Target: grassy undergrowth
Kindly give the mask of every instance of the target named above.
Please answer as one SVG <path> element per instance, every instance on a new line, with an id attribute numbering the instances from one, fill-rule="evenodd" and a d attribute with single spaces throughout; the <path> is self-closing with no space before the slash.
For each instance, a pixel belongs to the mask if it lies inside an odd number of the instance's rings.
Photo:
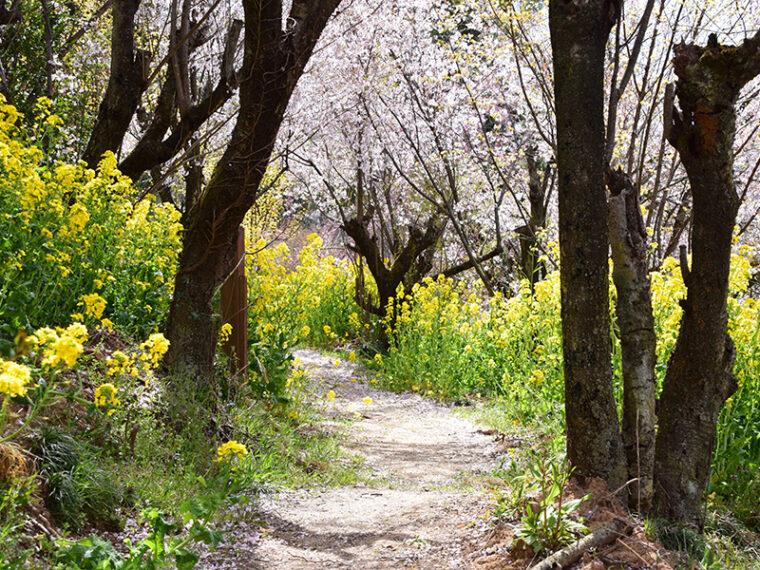
<path id="1" fill-rule="evenodd" d="M 319 426 L 325 418 L 317 405 L 303 368 L 286 366 L 286 389 L 279 403 L 257 397 L 246 385 L 238 386 L 232 399 L 200 398 L 194 384 L 158 378 L 148 369 L 134 376 L 112 371 L 108 362 L 124 363 L 100 342 L 86 352 L 109 354 L 106 358 L 82 357 L 72 370 L 82 382 L 54 381 L 61 394 L 35 404 L 44 412 L 26 427 L 23 437 L 0 448 L 0 568 L 13 567 L 17 561 L 31 567 L 50 568 L 56 556 L 65 569 L 84 562 L 60 557 L 81 550 L 94 560 L 117 555 L 110 544 L 93 537 L 79 543 L 51 542 L 45 535 L 54 527 L 66 537 L 79 537 L 120 531 L 127 519 L 135 519 L 165 537 L 167 550 L 174 556 L 193 556 L 193 547 L 170 548 L 183 535 L 176 524 L 199 510 L 192 501 L 204 506 L 198 541 L 213 545 L 219 539 L 213 530 L 216 519 L 224 515 L 225 505 L 252 499 L 261 492 L 284 487 L 347 485 L 364 479 L 359 461 L 341 449 L 342 431 L 332 418 L 329 431 Z M 137 569 L 152 559 L 138 549 L 133 555 Z M 6 466 L 15 450 L 20 460 L 15 472 Z M 120 352 L 136 362 L 141 360 L 131 348 L 124 347 Z M 231 445 L 234 453 L 223 457 L 225 446 Z M 106 393 L 99 386 L 112 386 Z"/>

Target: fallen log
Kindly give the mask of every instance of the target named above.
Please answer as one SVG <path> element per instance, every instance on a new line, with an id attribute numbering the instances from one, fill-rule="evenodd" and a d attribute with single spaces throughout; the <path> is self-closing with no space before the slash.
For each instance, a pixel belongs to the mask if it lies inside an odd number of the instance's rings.
<path id="1" fill-rule="evenodd" d="M 597 529 L 590 534 L 569 545 L 533 566 L 531 570 L 552 570 L 565 568 L 580 559 L 585 552 L 591 549 L 606 545 L 628 531 L 632 528 L 629 522 L 623 519 L 615 518 L 613 521 Z"/>

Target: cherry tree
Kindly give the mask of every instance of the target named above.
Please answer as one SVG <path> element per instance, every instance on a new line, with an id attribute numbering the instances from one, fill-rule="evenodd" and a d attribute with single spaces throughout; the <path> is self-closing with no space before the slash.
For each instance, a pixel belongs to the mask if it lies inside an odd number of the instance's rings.
<path id="1" fill-rule="evenodd" d="M 372 3 L 353 3 L 324 39 L 325 48 L 316 54 L 291 106 L 286 144 L 291 146 L 291 168 L 296 173 L 302 194 L 332 222 L 342 227 L 364 259 L 382 290 L 379 301 L 365 308 L 379 313 L 400 282 L 410 285 L 429 271 L 450 275 L 472 268 L 491 292 L 505 274 L 503 258 L 516 241 L 503 238 L 518 221 L 531 228 L 527 170 L 533 170 L 536 200 L 545 213 L 551 169 L 535 160 L 532 137 L 521 116 L 511 71 L 493 56 L 503 50 L 498 38 L 472 10 L 450 5 L 430 6 L 423 2 L 398 1 L 390 14 Z M 533 217 L 533 228 L 543 225 L 546 215 Z M 512 251 L 512 258 L 521 258 L 521 252 Z"/>

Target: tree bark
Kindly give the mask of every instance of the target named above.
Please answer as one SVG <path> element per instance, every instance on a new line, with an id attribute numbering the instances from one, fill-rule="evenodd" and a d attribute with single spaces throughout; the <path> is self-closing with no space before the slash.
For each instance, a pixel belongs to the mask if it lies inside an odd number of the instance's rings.
<path id="1" fill-rule="evenodd" d="M 214 89 L 192 105 L 188 94 L 181 108 L 177 87 L 178 83 L 170 65 L 158 98 L 152 121 L 136 145 L 119 165 L 120 171 L 135 181 L 145 172 L 172 159 L 191 142 L 197 132 L 209 118 L 231 98 L 237 86 L 237 76 L 233 69 L 234 57 L 243 23 L 239 20 L 233 20 L 228 31 L 220 71 L 220 78 Z M 206 30 L 201 27 L 182 43 L 190 53 L 206 41 Z M 179 40 L 183 37 L 180 31 L 173 31 L 174 36 Z M 190 9 L 186 2 L 182 19 L 187 17 L 184 13 Z M 190 78 L 185 77 L 182 84 L 190 84 Z M 178 110 L 181 110 L 179 120 L 176 119 Z M 182 67 L 187 72 L 187 65 Z"/>
<path id="2" fill-rule="evenodd" d="M 732 235 L 739 203 L 733 177 L 733 152 L 735 129 L 735 104 L 742 86 L 760 73 L 760 36 L 760 32 L 740 46 L 720 46 L 713 34 L 706 47 L 689 44 L 676 45 L 674 66 L 677 77 L 676 92 L 681 112 L 673 107 L 672 97 L 667 99 L 665 135 L 678 152 L 688 175 L 693 199 L 692 268 L 686 267 L 686 255 L 682 256 L 682 271 L 687 288 L 680 331 L 668 365 L 660 402 L 655 461 L 655 510 L 661 516 L 702 526 L 704 522 L 700 506 L 707 485 L 718 417 L 722 405 L 738 387 L 732 373 L 735 356 L 734 345 L 727 333 L 727 301 Z"/>
<path id="3" fill-rule="evenodd" d="M 15 0 L 9 9 L 7 6 L 7 0 L 2 0 L 0 3 L 0 26 L 3 26 L 15 23 L 21 20 L 21 13 L 19 8 L 20 0 Z"/>
<path id="4" fill-rule="evenodd" d="M 114 0 L 112 15 L 111 50 L 111 62 L 109 82 L 98 112 L 96 123 L 82 158 L 90 168 L 95 168 L 106 151 L 118 151 L 143 93 L 147 87 L 148 69 L 150 54 L 144 50 L 135 49 L 134 35 L 135 25 L 135 16 L 141 0 Z"/>
<path id="5" fill-rule="evenodd" d="M 629 504 L 640 512 L 646 512 L 650 509 L 653 492 L 653 472 L 656 423 L 655 404 L 655 386 L 656 342 L 647 259 L 647 235 L 639 203 L 639 194 L 629 177 L 620 169 L 616 171 L 608 169 L 607 182 L 610 193 L 609 202 L 609 221 L 611 248 L 613 263 L 613 279 L 617 292 L 616 313 L 621 342 L 623 386 L 623 404 L 622 435 L 627 461 L 629 479 L 638 479 L 637 492 L 630 496 Z"/>
<path id="6" fill-rule="evenodd" d="M 237 85 L 237 74 L 229 71 L 243 22 L 235 19 L 228 30 L 226 46 L 220 72 L 220 78 L 214 89 L 199 101 L 183 110 L 178 121 L 174 121 L 180 104 L 174 74 L 167 73 L 157 104 L 152 122 L 130 154 L 119 165 L 120 171 L 135 180 L 143 173 L 172 159 L 191 141 L 196 133 L 209 118 L 231 98 Z M 165 136 L 171 126 L 171 132 Z"/>
<path id="7" fill-rule="evenodd" d="M 212 312 L 212 300 L 216 289 L 233 269 L 237 231 L 246 213 L 260 195 L 260 187 L 288 101 L 322 31 L 340 0 L 293 1 L 286 30 L 282 29 L 282 3 L 278 0 L 244 0 L 244 58 L 240 84 L 240 110 L 230 141 L 203 194 L 187 217 L 186 232 L 181 252 L 167 328 L 171 343 L 167 358 L 168 367 L 173 373 L 197 378 L 198 385 L 208 384 L 213 378 L 216 326 Z"/>
<path id="8" fill-rule="evenodd" d="M 619 5 L 609 0 L 550 0 L 549 15 L 554 70 L 557 129 L 557 154 L 559 211 L 560 269 L 568 458 L 580 476 L 601 477 L 612 487 L 619 487 L 625 479 L 625 462 L 612 385 L 610 322 L 608 302 L 608 237 L 604 153 L 604 92 L 603 83 L 605 46 L 612 26 L 619 14 Z"/>

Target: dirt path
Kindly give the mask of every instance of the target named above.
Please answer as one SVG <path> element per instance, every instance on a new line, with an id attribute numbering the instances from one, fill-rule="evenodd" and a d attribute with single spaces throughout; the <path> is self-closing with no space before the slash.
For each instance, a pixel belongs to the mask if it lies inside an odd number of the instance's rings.
<path id="1" fill-rule="evenodd" d="M 364 466 L 371 471 L 373 483 L 341 488 L 286 491 L 262 500 L 257 507 L 265 519 L 266 527 L 255 535 L 233 532 L 239 539 L 228 547 L 204 557 L 204 568 L 267 568 L 286 569 L 341 568 L 361 569 L 426 568 L 466 568 L 469 564 L 461 544 L 475 533 L 490 502 L 485 490 L 491 480 L 490 474 L 501 458 L 491 437 L 477 432 L 478 427 L 451 412 L 449 408 L 413 394 L 394 394 L 374 389 L 359 366 L 344 360 L 336 367 L 333 359 L 305 349 L 297 354 L 325 403 L 328 417 L 356 415 L 358 420 L 348 428 L 346 445 L 351 452 L 364 458 Z M 331 403 L 326 396 L 330 390 L 336 395 Z"/>

